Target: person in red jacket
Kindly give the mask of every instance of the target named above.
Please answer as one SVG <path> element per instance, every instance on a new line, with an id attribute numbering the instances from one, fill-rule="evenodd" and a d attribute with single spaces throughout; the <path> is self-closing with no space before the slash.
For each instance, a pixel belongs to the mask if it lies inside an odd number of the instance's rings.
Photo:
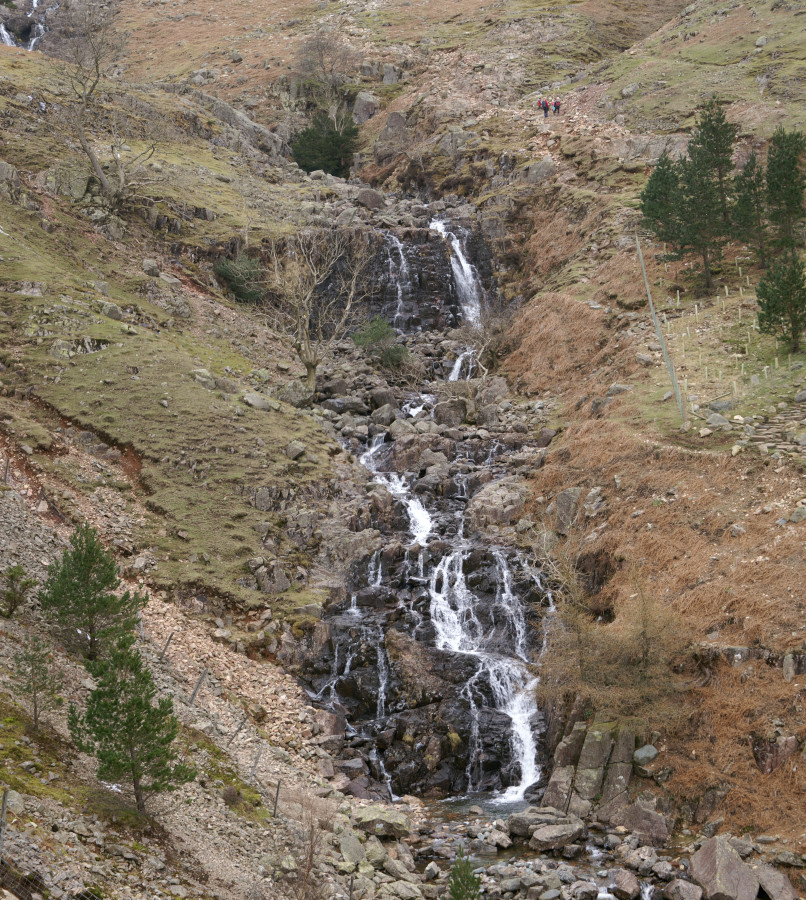
<path id="1" fill-rule="evenodd" d="M 553 111 L 554 115 L 558 115 L 560 111 L 561 103 L 560 98 L 556 98 L 553 102 Z"/>

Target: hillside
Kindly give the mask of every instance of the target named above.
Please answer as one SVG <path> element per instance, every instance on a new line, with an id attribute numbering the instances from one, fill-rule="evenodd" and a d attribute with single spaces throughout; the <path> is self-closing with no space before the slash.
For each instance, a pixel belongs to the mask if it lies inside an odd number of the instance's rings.
<path id="1" fill-rule="evenodd" d="M 35 50 L 0 45 L 0 474 L 0 572 L 20 561 L 40 583 L 77 523 L 89 520 L 116 556 L 127 583 L 150 592 L 139 644 L 162 692 L 175 698 L 183 756 L 200 770 L 195 782 L 158 798 L 144 820 L 70 743 L 63 705 L 38 735 L 11 679 L 12 661 L 28 630 L 51 634 L 35 602 L 0 630 L 1 785 L 20 793 L 5 851 L 16 872 L 41 871 L 49 897 L 95 896 L 312 897 L 296 878 L 312 835 L 323 896 L 441 897 L 459 844 L 478 860 L 490 896 L 530 896 L 529 877 L 571 899 L 573 884 L 597 882 L 585 843 L 663 889 L 665 877 L 626 855 L 650 838 L 606 811 L 610 773 L 627 764 L 623 801 L 663 819 L 671 835 L 662 864 L 688 878 L 688 857 L 716 833 L 746 836 L 748 863 L 773 863 L 806 891 L 806 731 L 802 711 L 806 650 L 803 584 L 806 358 L 754 329 L 759 270 L 743 243 L 727 245 L 714 291 L 704 293 L 692 258 L 670 263 L 641 229 L 637 198 L 659 154 L 685 149 L 699 103 L 716 94 L 739 129 L 735 164 L 764 149 L 776 126 L 806 128 L 803 2 L 475 2 L 363 2 L 136 0 L 121 7 L 114 24 L 126 46 L 102 82 L 89 139 L 108 174 L 121 153 L 137 196 L 110 209 L 73 126 L 77 104 L 66 77 L 67 13 L 20 3 L 0 16 L 21 43 L 35 20 L 47 27 Z M 599 625 L 627 642 L 639 593 L 648 593 L 686 641 L 671 701 L 611 726 L 618 700 L 585 710 L 558 702 L 527 714 L 497 695 L 495 660 L 517 647 L 504 681 L 531 686 L 554 622 L 553 587 L 537 572 L 545 547 L 578 554 Z M 373 254 L 367 311 L 392 321 L 407 363 L 396 371 L 345 337 L 321 366 L 315 395 L 305 395 L 303 365 L 265 307 L 238 302 L 216 267 L 225 258 L 268 256 L 307 227 L 360 235 Z M 600 786 L 582 794 L 580 744 L 572 761 L 567 813 L 596 826 L 573 838 L 573 881 L 552 882 L 556 860 L 506 844 L 520 839 L 517 808 L 551 791 L 579 720 L 589 735 L 626 735 L 661 752 L 647 767 L 607 756 L 593 763 Z M 337 87 L 361 127 L 350 179 L 299 169 L 288 146 L 315 109 L 314 87 L 299 67 L 322 28 L 347 44 Z M 635 247 L 636 231 L 689 414 L 682 429 L 648 311 Z M 88 686 L 80 661 L 55 644 L 67 701 L 86 698 Z M 474 620 L 472 646 L 449 628 L 448 603 Z M 442 802 L 477 789 L 484 811 Z M 495 349 L 494 372 L 473 369 L 480 347 Z M 42 887 L 6 877 L 4 886 L 21 898 Z M 403 824 L 376 824 L 375 805 L 396 798 L 380 816 L 403 816 Z M 561 97 L 561 115 L 542 115 L 540 96 Z M 518 801 L 497 811 L 488 793 L 503 792 Z M 483 336 L 469 327 L 476 303 L 485 315 Z M 202 671 L 207 673 L 196 704 L 188 701 Z"/>

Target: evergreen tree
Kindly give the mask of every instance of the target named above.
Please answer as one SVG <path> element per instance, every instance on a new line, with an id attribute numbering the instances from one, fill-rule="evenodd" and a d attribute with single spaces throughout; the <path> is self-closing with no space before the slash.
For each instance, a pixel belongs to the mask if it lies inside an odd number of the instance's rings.
<path id="1" fill-rule="evenodd" d="M 8 568 L 4 575 L 5 587 L 0 593 L 0 615 L 6 618 L 11 618 L 19 607 L 23 605 L 29 592 L 36 584 L 35 580 L 26 577 L 24 568 L 20 565 L 15 565 Z"/>
<path id="2" fill-rule="evenodd" d="M 806 136 L 798 131 L 787 132 L 780 126 L 774 133 L 768 152 L 767 169 L 767 196 L 770 220 L 775 230 L 775 243 L 794 260 L 796 247 L 802 243 L 801 231 L 806 213 L 804 206 L 804 192 L 806 188 Z"/>
<path id="3" fill-rule="evenodd" d="M 732 155 L 736 137 L 737 127 L 726 120 L 724 111 L 718 100 L 712 99 L 700 108 L 699 115 L 692 138 L 688 146 L 688 156 L 702 172 L 715 181 L 716 194 L 725 232 L 730 229 L 730 201 L 731 185 L 730 174 L 733 169 Z"/>
<path id="4" fill-rule="evenodd" d="M 358 128 L 349 117 L 338 125 L 325 113 L 318 113 L 309 127 L 300 132 L 291 144 L 292 155 L 299 166 L 308 172 L 320 169 L 331 174 L 347 178 L 357 144 Z"/>
<path id="5" fill-rule="evenodd" d="M 734 225 L 737 237 L 754 247 L 761 267 L 766 268 L 767 260 L 768 231 L 766 209 L 767 194 L 766 189 L 766 173 L 764 168 L 758 161 L 754 151 L 741 171 L 736 177 L 734 182 L 736 200 L 733 212 Z"/>
<path id="6" fill-rule="evenodd" d="M 676 242 L 679 254 L 690 250 L 702 256 L 706 288 L 713 287 L 712 263 L 720 255 L 726 236 L 717 181 L 697 160 L 683 157 L 676 165 L 679 182 L 679 192 L 676 205 L 677 237 Z"/>
<path id="7" fill-rule="evenodd" d="M 452 869 L 448 887 L 448 895 L 451 900 L 478 900 L 480 896 L 480 879 L 475 875 L 471 864 L 460 847 L 459 853 Z"/>
<path id="8" fill-rule="evenodd" d="M 119 595 L 114 592 L 120 587 L 119 572 L 113 556 L 103 547 L 94 529 L 86 523 L 75 529 L 70 540 L 70 548 L 63 553 L 62 558 L 48 568 L 48 577 L 39 594 L 43 612 L 63 627 L 66 645 L 80 650 L 91 660 L 96 659 L 107 644 L 111 644 L 123 633 L 133 628 L 137 611 L 147 601 L 144 596 L 127 591 Z"/>
<path id="9" fill-rule="evenodd" d="M 196 771 L 182 763 L 178 763 L 174 743 L 179 727 L 170 697 L 156 701 L 156 688 L 151 674 L 138 651 L 133 648 L 134 637 L 126 635 L 119 640 L 106 659 L 88 660 L 86 665 L 98 684 L 90 694 L 83 716 L 71 703 L 67 721 L 74 741 L 81 751 L 95 754 L 99 762 L 98 779 L 114 782 L 125 779 L 132 784 L 138 811 L 144 814 L 146 797 L 150 793 L 169 791 L 194 779 Z"/>
<path id="10" fill-rule="evenodd" d="M 760 281 L 757 290 L 759 306 L 759 327 L 761 331 L 779 336 L 789 340 L 793 353 L 799 349 L 801 335 L 806 325 L 806 274 L 803 263 L 794 255 L 784 257 L 773 264 Z"/>
<path id="11" fill-rule="evenodd" d="M 31 701 L 34 729 L 38 731 L 40 715 L 43 711 L 53 708 L 58 702 L 57 695 L 61 687 L 61 679 L 53 664 L 52 656 L 46 644 L 30 632 L 22 650 L 14 656 L 14 676 L 17 683 L 19 692 Z"/>
<path id="12" fill-rule="evenodd" d="M 675 164 L 664 150 L 649 178 L 640 197 L 640 208 L 646 224 L 653 232 L 658 239 L 676 246 L 679 240 L 678 208 L 680 188 L 678 170 Z"/>

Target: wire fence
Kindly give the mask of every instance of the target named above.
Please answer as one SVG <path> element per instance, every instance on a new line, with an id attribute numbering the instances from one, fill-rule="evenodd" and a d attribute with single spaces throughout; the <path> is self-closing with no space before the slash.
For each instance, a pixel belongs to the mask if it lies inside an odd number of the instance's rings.
<path id="1" fill-rule="evenodd" d="M 2 797 L 2 806 L 0 810 L 0 887 L 21 900 L 35 900 L 46 895 L 48 887 L 41 873 L 34 871 L 28 871 L 26 866 L 21 866 L 18 859 L 15 863 L 12 841 L 9 832 L 9 825 L 8 821 L 10 790 L 4 789 Z"/>

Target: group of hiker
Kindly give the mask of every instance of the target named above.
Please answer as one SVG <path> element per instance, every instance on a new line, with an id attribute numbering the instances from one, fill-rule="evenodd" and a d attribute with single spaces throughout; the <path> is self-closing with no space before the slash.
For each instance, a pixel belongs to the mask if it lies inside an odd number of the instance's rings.
<path id="1" fill-rule="evenodd" d="M 545 98 L 541 98 L 538 102 L 538 107 L 542 109 L 544 113 L 544 118 L 548 118 L 550 108 L 555 116 L 560 113 L 561 101 L 559 97 L 552 100 Z"/>

